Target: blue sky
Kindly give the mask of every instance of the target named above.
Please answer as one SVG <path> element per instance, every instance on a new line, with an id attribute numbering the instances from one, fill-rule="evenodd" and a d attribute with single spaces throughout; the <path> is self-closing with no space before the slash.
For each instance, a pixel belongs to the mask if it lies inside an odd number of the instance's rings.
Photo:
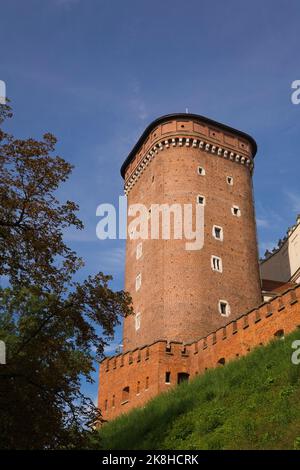
<path id="1" fill-rule="evenodd" d="M 300 213 L 299 156 L 300 124 L 300 107 L 291 103 L 291 82 L 300 78 L 299 43 L 300 2 L 296 0 L 228 1 L 180 0 L 122 0 L 28 0 L 24 2 L 12 0 L 0 3 L 0 79 L 5 81 L 15 115 L 9 129 L 20 137 L 40 137 L 46 130 L 54 133 L 58 139 L 57 152 L 76 166 L 72 176 L 60 191 L 61 197 L 74 200 L 80 204 L 80 215 L 85 224 L 84 232 L 67 234 L 68 243 L 86 260 L 86 267 L 77 275 L 82 279 L 87 275 L 101 270 L 114 276 L 112 288 L 123 288 L 124 241 L 98 241 L 95 235 L 97 205 L 104 202 L 116 203 L 123 190 L 119 167 L 147 124 L 160 115 L 188 110 L 225 123 L 251 134 L 258 143 L 254 181 L 260 252 L 273 247 Z M 97 384 L 85 388 L 93 398 L 96 394 Z M 121 341 L 119 328 L 115 343 Z"/>

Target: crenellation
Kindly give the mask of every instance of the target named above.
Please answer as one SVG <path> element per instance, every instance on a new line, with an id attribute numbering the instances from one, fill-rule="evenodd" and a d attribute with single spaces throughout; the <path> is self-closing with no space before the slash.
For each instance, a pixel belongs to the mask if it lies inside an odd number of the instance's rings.
<path id="1" fill-rule="evenodd" d="M 242 328 L 244 329 L 249 328 L 249 321 L 248 314 L 246 314 L 243 318 L 243 324 Z"/>
<path id="2" fill-rule="evenodd" d="M 222 340 L 223 340 L 227 339 L 227 331 L 226 326 L 222 328 Z"/>
<path id="3" fill-rule="evenodd" d="M 107 419 L 111 419 L 119 414 L 144 403 L 157 394 L 166 391 L 177 383 L 176 377 L 178 373 L 186 373 L 194 377 L 210 368 L 223 365 L 244 355 L 254 348 L 266 344 L 271 340 L 293 331 L 300 326 L 300 305 L 298 301 L 300 293 L 300 286 L 296 286 L 293 290 L 289 290 L 270 302 L 266 302 L 258 308 L 244 314 L 237 320 L 229 323 L 206 337 L 187 345 L 179 342 L 171 342 L 169 346 L 165 340 L 158 341 L 149 346 L 138 349 L 131 353 L 137 358 L 139 353 L 145 351 L 144 361 L 139 362 L 135 359 L 130 366 L 129 361 L 125 361 L 123 370 L 119 368 L 110 368 L 110 381 L 106 382 L 105 375 L 100 374 L 100 385 L 102 392 L 99 396 L 99 405 L 103 410 L 105 399 L 110 403 L 114 402 L 114 406 L 109 406 L 105 415 Z M 127 353 L 113 358 L 103 360 L 101 364 L 101 371 L 105 372 L 109 363 L 114 363 L 114 359 L 121 359 L 131 354 Z M 126 400 L 122 400 L 122 390 L 127 387 L 133 391 Z M 220 341 L 224 336 L 224 331 L 228 332 L 229 326 L 233 334 L 236 328 L 239 334 L 226 335 L 225 341 Z M 171 381 L 168 385 L 164 382 L 166 371 L 170 373 Z M 275 308 L 280 303 L 285 303 L 286 309 L 282 311 Z M 149 356 L 153 357 L 153 362 L 146 361 L 147 350 Z M 289 299 L 297 299 L 297 302 L 290 304 Z M 273 312 L 272 317 L 266 315 L 269 311 Z M 139 394 L 135 393 L 139 383 Z M 259 317 L 261 321 L 254 322 Z M 158 383 L 155 377 L 160 377 Z M 182 355 L 185 346 L 186 350 Z"/>
<path id="4" fill-rule="evenodd" d="M 255 310 L 255 318 L 254 322 L 257 323 L 261 321 L 262 320 L 261 315 L 260 309 L 256 309 L 258 310 Z"/>
<path id="5" fill-rule="evenodd" d="M 281 297 L 279 297 L 278 300 L 278 311 L 280 311 L 284 309 L 285 309 L 285 304 L 283 296 Z"/>
<path id="6" fill-rule="evenodd" d="M 269 302 L 267 302 L 266 305 L 265 313 L 265 317 L 267 318 L 273 315 L 273 307 L 271 303 Z"/>

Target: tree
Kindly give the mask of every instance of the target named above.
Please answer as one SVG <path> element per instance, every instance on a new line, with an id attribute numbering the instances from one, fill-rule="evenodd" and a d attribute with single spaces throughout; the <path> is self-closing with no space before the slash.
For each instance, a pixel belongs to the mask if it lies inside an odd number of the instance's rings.
<path id="1" fill-rule="evenodd" d="M 0 339 L 5 341 L 7 352 L 7 365 L 0 365 L 0 431 L 2 448 L 77 448 L 85 445 L 86 436 L 96 422 L 101 420 L 101 415 L 90 399 L 80 392 L 81 377 L 90 382 L 95 350 L 97 359 L 101 359 L 107 341 L 113 337 L 114 329 L 121 317 L 132 312 L 129 295 L 122 291 L 116 293 L 109 288 L 110 277 L 100 272 L 95 276 L 89 276 L 82 284 L 73 280 L 74 273 L 83 265 L 83 261 L 66 244 L 63 238 L 64 229 L 72 226 L 82 230 L 84 224 L 75 216 L 79 206 L 69 200 L 62 204 L 55 196 L 56 189 L 70 176 L 73 167 L 60 157 L 54 155 L 56 140 L 52 134 L 45 134 L 42 141 L 17 139 L 3 130 L 3 122 L 12 115 L 9 105 L 0 105 L 0 275 L 5 277 L 8 287 L 0 289 Z"/>

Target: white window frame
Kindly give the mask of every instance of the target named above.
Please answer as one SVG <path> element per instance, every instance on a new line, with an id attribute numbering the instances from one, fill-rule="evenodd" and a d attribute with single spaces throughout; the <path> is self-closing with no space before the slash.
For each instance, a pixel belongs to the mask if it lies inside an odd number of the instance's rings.
<path id="1" fill-rule="evenodd" d="M 234 179 L 233 178 L 233 177 L 229 175 L 227 176 L 226 177 L 226 181 L 228 185 L 232 186 L 233 184 Z"/>
<path id="2" fill-rule="evenodd" d="M 196 199 L 197 203 L 197 204 L 206 205 L 206 197 L 203 195 L 198 194 Z M 203 198 L 203 202 L 201 202 L 200 203 L 199 198 Z"/>
<path id="3" fill-rule="evenodd" d="M 211 267 L 213 271 L 222 273 L 223 272 L 222 259 L 219 257 L 215 255 L 212 255 L 211 258 Z M 219 269 L 215 267 L 215 265 L 214 260 L 218 260 Z"/>
<path id="4" fill-rule="evenodd" d="M 197 174 L 200 176 L 205 176 L 206 172 L 204 168 L 200 166 L 198 166 L 197 170 Z"/>
<path id="5" fill-rule="evenodd" d="M 135 314 L 135 329 L 137 332 L 140 328 L 141 324 L 141 313 L 139 312 Z"/>
<path id="6" fill-rule="evenodd" d="M 229 317 L 231 313 L 230 305 L 229 305 L 228 301 L 222 299 L 220 300 L 219 301 L 218 306 L 220 315 L 224 317 Z M 221 304 L 225 304 L 226 306 L 226 314 L 222 313 Z"/>
<path id="7" fill-rule="evenodd" d="M 136 258 L 137 260 L 140 259 L 143 253 L 142 246 L 143 248 L 142 242 L 139 242 L 136 247 Z"/>
<path id="8" fill-rule="evenodd" d="M 140 288 L 142 283 L 142 276 L 140 272 L 139 274 L 137 274 L 135 282 L 135 289 L 137 292 Z"/>
<path id="9" fill-rule="evenodd" d="M 213 225 L 212 234 L 215 239 L 222 242 L 224 238 L 223 232 L 223 228 L 222 227 L 217 225 Z M 216 229 L 220 229 L 220 238 L 217 237 L 215 231 Z"/>
<path id="10" fill-rule="evenodd" d="M 236 217 L 240 217 L 241 215 L 241 211 L 239 207 L 240 206 L 234 205 L 231 208 L 231 210 L 232 214 Z M 235 210 L 237 210 L 237 213 L 235 213 Z"/>

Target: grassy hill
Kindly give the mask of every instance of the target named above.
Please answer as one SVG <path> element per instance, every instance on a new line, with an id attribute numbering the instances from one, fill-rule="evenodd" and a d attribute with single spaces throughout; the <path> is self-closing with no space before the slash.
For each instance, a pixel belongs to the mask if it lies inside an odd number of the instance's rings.
<path id="1" fill-rule="evenodd" d="M 293 351 L 291 347 L 292 340 L 300 339 L 300 330 L 282 340 L 278 340 L 265 347 L 258 348 L 245 357 L 236 360 L 223 367 L 208 371 L 203 375 L 196 378 L 188 384 L 183 384 L 155 398 L 142 409 L 137 409 L 103 426 L 94 442 L 93 447 L 105 449 L 216 449 L 300 449 L 300 366 L 292 365 L 291 358 Z"/>

